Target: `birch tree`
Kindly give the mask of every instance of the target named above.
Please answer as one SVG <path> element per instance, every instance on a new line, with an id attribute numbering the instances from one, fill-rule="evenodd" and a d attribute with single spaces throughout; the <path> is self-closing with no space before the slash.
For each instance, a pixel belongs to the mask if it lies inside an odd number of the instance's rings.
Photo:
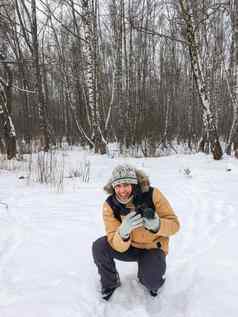
<path id="1" fill-rule="evenodd" d="M 233 143 L 235 153 L 235 157 L 238 158 L 238 3 L 236 0 L 232 0 L 230 3 L 230 12 L 232 31 L 232 41 L 231 48 L 232 46 L 231 55 L 232 62 L 231 65 L 231 78 L 232 76 L 231 98 L 233 110 L 233 120 L 226 149 L 226 153 L 230 155 L 231 153 L 232 145 Z"/>
<path id="2" fill-rule="evenodd" d="M 12 76 L 12 72 L 9 66 L 5 62 L 4 66 L 7 79 L 0 77 L 0 126 L 2 126 L 4 131 L 4 135 L 7 152 L 7 157 L 9 160 L 15 157 L 16 155 L 16 134 L 14 124 L 12 118 L 11 108 L 12 100 L 12 84 L 13 80 Z M 0 62 L 4 61 L 4 60 L 1 54 L 0 55 Z"/>
<path id="3" fill-rule="evenodd" d="M 98 52 L 97 37 L 97 16 L 98 4 L 97 0 L 82 0 L 82 5 L 83 23 L 85 35 L 85 73 L 86 83 L 88 94 L 88 107 L 90 118 L 91 140 L 93 140 L 95 152 L 105 153 L 106 145 L 107 142 L 104 137 L 102 133 L 100 115 L 98 101 L 98 75 L 97 56 Z"/>
<path id="4" fill-rule="evenodd" d="M 13 78 L 13 71 L 11 67 L 11 63 L 8 52 L 9 52 L 9 43 L 8 39 L 10 26 L 9 21 L 10 18 L 14 18 L 13 14 L 14 12 L 14 8 L 10 2 L 10 4 L 4 1 L 0 5 L 0 128 L 2 128 L 4 133 L 4 139 L 6 147 L 7 153 L 7 158 L 10 160 L 16 156 L 16 135 L 15 128 L 12 117 L 12 100 Z"/>
<path id="5" fill-rule="evenodd" d="M 192 69 L 202 107 L 203 133 L 201 141 L 199 146 L 201 150 L 207 153 L 211 150 L 214 159 L 218 160 L 222 158 L 222 149 L 220 144 L 215 120 L 212 112 L 208 94 L 208 89 L 203 71 L 200 57 L 199 52 L 198 41 L 196 37 L 195 25 L 192 16 L 191 9 L 189 0 L 179 0 L 180 7 L 183 19 L 185 23 L 185 36 L 187 40 L 189 50 Z"/>

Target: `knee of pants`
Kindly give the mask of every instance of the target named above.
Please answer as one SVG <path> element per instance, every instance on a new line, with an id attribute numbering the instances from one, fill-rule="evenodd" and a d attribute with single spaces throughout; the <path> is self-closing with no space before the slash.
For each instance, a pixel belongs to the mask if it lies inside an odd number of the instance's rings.
<path id="1" fill-rule="evenodd" d="M 105 252 L 105 251 L 108 247 L 107 237 L 105 236 L 103 236 L 94 241 L 92 245 L 92 251 L 94 259 L 95 260 L 99 259 Z"/>
<path id="2" fill-rule="evenodd" d="M 139 265 L 140 269 L 139 269 L 141 277 L 145 284 L 157 285 L 159 286 L 166 269 L 166 264 L 165 257 L 162 251 L 154 249 L 147 252 L 147 253 L 143 255 L 139 262 Z"/>

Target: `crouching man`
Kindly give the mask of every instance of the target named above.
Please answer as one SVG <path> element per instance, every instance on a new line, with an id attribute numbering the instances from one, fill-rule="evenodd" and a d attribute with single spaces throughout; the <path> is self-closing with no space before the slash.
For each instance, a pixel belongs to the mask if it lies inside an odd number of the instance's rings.
<path id="1" fill-rule="evenodd" d="M 106 232 L 106 236 L 101 237 L 94 242 L 92 248 L 93 257 L 101 279 L 102 295 L 103 299 L 108 300 L 114 292 L 116 288 L 120 286 L 120 279 L 116 268 L 114 259 L 129 262 L 133 261 L 138 263 L 138 268 L 137 276 L 140 283 L 144 285 L 152 296 L 157 296 L 159 288 L 165 283 L 166 257 L 168 253 L 169 237 L 174 234 L 179 230 L 179 223 L 178 219 L 164 195 L 156 188 L 151 187 L 148 177 L 141 171 L 136 169 L 131 166 L 124 164 L 116 167 L 112 172 L 112 176 L 108 183 L 104 189 L 109 195 L 103 205 L 103 218 Z"/>

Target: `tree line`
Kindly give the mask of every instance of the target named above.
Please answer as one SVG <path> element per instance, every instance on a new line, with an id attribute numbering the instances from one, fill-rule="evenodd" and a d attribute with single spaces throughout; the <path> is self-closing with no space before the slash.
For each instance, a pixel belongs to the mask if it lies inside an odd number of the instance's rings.
<path id="1" fill-rule="evenodd" d="M 46 151 L 66 140 L 68 144 L 87 145 L 97 153 L 106 153 L 108 143 L 115 142 L 126 148 L 138 146 L 145 156 L 155 156 L 158 148 L 173 147 L 174 142 L 212 154 L 215 160 L 223 156 L 221 141 L 225 144 L 225 152 L 229 155 L 233 151 L 238 158 L 238 4 L 236 0 L 223 1 L 219 0 L 83 0 L 0 0 L 0 150 L 6 152 L 9 159 L 16 156 L 17 144 L 24 144 L 25 151 L 31 151 L 32 142 L 38 142 L 38 149 Z"/>

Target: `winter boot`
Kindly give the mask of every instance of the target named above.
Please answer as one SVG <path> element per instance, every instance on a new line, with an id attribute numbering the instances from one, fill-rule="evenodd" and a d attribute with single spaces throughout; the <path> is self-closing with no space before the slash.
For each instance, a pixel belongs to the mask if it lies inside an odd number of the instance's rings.
<path id="1" fill-rule="evenodd" d="M 162 283 L 159 289 L 157 290 L 150 290 L 149 292 L 152 297 L 156 297 L 161 291 L 162 287 L 163 286 L 165 282 L 165 278 L 163 278 Z"/>
<path id="2" fill-rule="evenodd" d="M 156 290 L 150 290 L 150 294 L 152 297 L 156 297 L 158 295 L 158 291 Z"/>
<path id="3" fill-rule="evenodd" d="M 162 279 L 162 282 L 160 287 L 157 291 L 156 289 L 154 290 L 147 289 L 143 282 L 139 279 L 141 278 L 138 278 L 138 282 L 144 286 L 149 292 L 149 294 L 153 297 L 155 297 L 160 293 L 161 289 L 165 282 L 165 278 Z"/>
<path id="4" fill-rule="evenodd" d="M 103 289 L 102 292 L 102 299 L 106 300 L 107 301 L 110 299 L 113 293 L 117 287 L 113 287 L 115 288 L 111 288 Z"/>
<path id="5" fill-rule="evenodd" d="M 118 279 L 115 286 L 114 287 L 106 288 L 102 288 L 102 292 L 101 293 L 102 299 L 106 300 L 107 301 L 109 300 L 116 289 L 121 286 L 121 283 L 119 277 Z"/>

